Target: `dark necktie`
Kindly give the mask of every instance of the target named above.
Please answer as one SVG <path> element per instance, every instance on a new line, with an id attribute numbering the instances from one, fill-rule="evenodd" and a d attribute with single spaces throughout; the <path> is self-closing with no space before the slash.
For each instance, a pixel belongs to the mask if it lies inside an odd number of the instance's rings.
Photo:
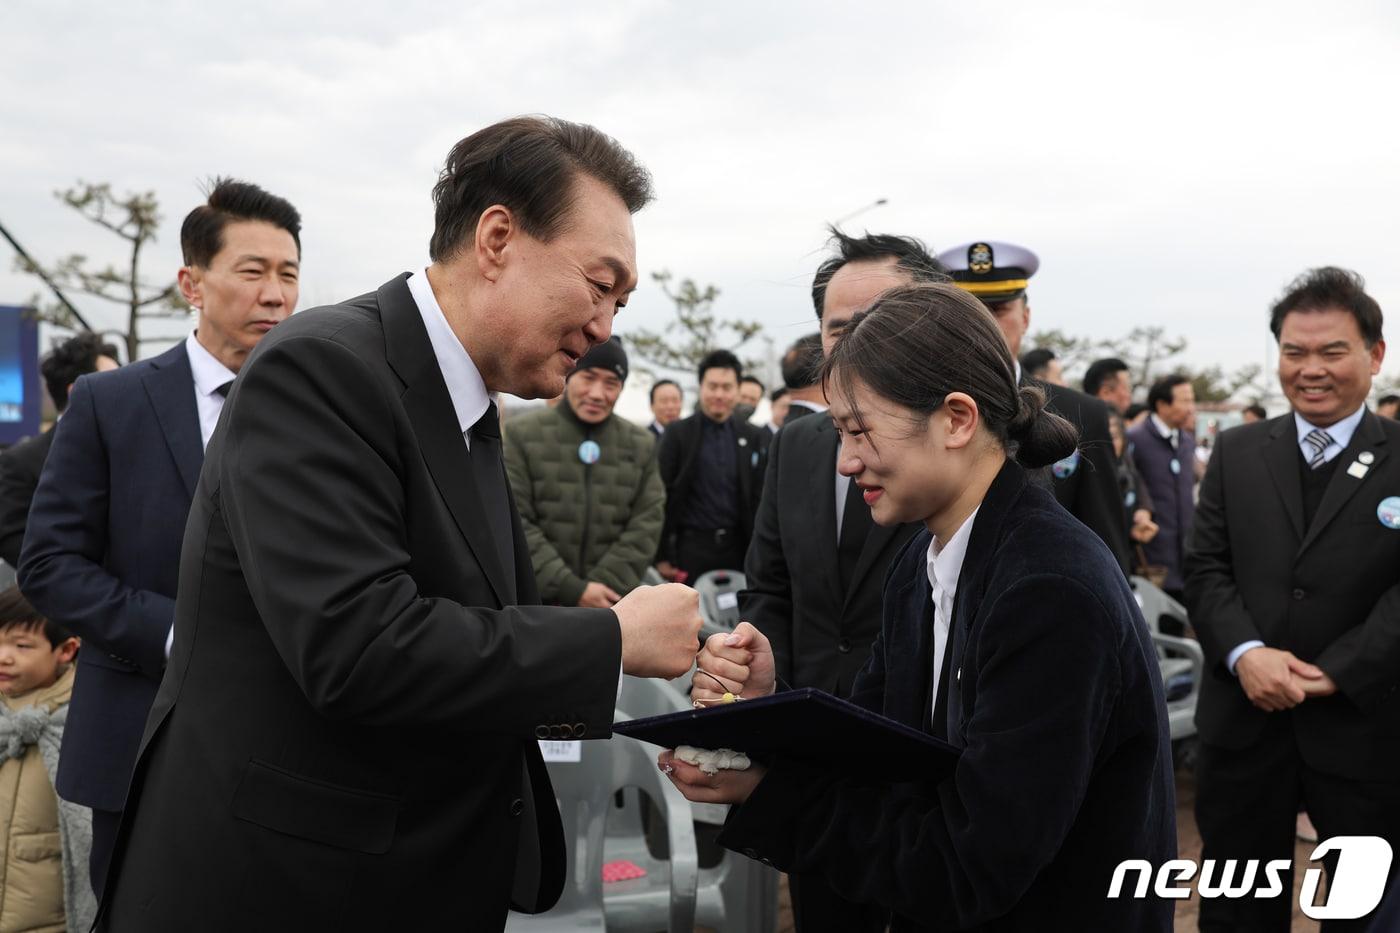
<path id="1" fill-rule="evenodd" d="M 220 396 L 226 399 L 233 384 L 233 380 L 229 380 L 229 381 L 217 386 L 213 391 Z"/>
<path id="2" fill-rule="evenodd" d="M 852 479 L 848 484 L 838 545 L 838 566 L 843 598 L 848 595 L 853 574 L 872 524 L 869 508 L 864 501 L 862 491 Z"/>
<path id="3" fill-rule="evenodd" d="M 514 544 L 507 486 L 502 457 L 498 409 L 492 401 L 483 415 L 471 428 L 469 453 L 477 492 L 484 509 L 509 590 L 513 596 L 515 588 Z"/>

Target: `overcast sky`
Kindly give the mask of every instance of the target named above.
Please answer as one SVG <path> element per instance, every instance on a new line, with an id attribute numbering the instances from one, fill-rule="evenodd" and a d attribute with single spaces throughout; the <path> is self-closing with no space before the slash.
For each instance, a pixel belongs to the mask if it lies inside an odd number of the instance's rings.
<path id="1" fill-rule="evenodd" d="M 722 314 L 760 320 L 780 346 L 815 327 L 808 291 L 828 222 L 887 197 L 847 227 L 917 235 L 938 249 L 977 238 L 1020 242 L 1040 253 L 1042 270 L 1032 283 L 1033 326 L 1108 337 L 1151 323 L 1190 339 L 1189 363 L 1234 365 L 1265 360 L 1267 304 L 1305 267 L 1334 263 L 1360 270 L 1391 319 L 1400 321 L 1400 8 L 1387 2 L 923 3 L 886 4 L 589 2 L 344 4 L 309 0 L 243 0 L 211 15 L 212 3 L 5 1 L 0 18 L 0 220 L 42 261 L 76 250 L 103 261 L 121 259 L 120 244 L 56 201 L 51 193 L 81 178 L 159 194 L 166 225 L 145 267 L 153 279 L 171 280 L 179 264 L 178 220 L 201 199 L 201 180 L 222 173 L 253 181 L 294 201 L 304 216 L 302 309 L 358 294 L 425 260 L 432 219 L 428 192 L 453 141 L 501 117 L 535 111 L 593 123 L 623 141 L 654 173 L 659 199 L 636 218 L 642 287 L 618 322 L 618 332 L 665 323 L 670 308 L 647 274 L 662 269 L 720 287 Z M 38 286 L 0 255 L 0 303 L 22 303 Z M 1400 374 L 1400 348 L 1385 369 Z M 101 318 L 101 302 L 79 305 Z"/>

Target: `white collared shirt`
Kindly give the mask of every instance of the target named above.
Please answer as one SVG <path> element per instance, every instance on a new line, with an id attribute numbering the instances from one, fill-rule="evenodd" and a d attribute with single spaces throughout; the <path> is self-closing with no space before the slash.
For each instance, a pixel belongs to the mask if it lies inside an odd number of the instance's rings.
<path id="1" fill-rule="evenodd" d="M 412 274 L 407 281 L 407 285 L 422 318 L 433 351 L 445 383 L 464 438 L 470 448 L 469 431 L 486 412 L 491 400 L 486 386 L 476 365 L 457 336 L 452 330 L 434 294 L 425 270 L 421 273 Z"/>
<path id="2" fill-rule="evenodd" d="M 1329 462 L 1341 453 L 1349 444 L 1366 410 L 1364 403 L 1356 412 L 1332 425 L 1322 429 L 1332 438 L 1332 442 L 1323 451 L 1323 462 Z M 1305 437 L 1319 426 L 1311 424 L 1295 411 L 1294 413 L 1298 444 L 1306 463 L 1311 461 L 1313 454 L 1313 448 L 1305 442 Z"/>
<path id="3" fill-rule="evenodd" d="M 930 541 L 927 556 L 927 575 L 931 586 L 934 611 L 933 628 L 933 677 L 931 701 L 935 707 L 944 657 L 947 647 L 957 587 L 971 532 L 978 510 L 974 510 L 945 544 L 941 545 L 936 538 Z"/>
<path id="4" fill-rule="evenodd" d="M 1179 446 L 1179 431 L 1170 427 L 1153 412 L 1149 417 L 1154 429 L 1160 436 L 1169 441 L 1174 449 Z"/>
<path id="5" fill-rule="evenodd" d="M 197 331 L 192 331 L 185 341 L 185 346 L 192 372 L 202 443 L 206 449 L 219 417 L 226 398 L 216 390 L 235 380 L 237 376 L 208 351 L 196 338 Z"/>

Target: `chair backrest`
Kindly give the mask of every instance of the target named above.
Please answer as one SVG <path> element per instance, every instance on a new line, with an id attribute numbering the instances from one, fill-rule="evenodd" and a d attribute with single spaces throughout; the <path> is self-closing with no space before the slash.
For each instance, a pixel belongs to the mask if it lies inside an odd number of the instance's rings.
<path id="1" fill-rule="evenodd" d="M 714 633 L 731 631 L 740 620 L 738 592 L 746 587 L 746 576 L 738 570 L 713 570 L 699 576 L 692 584 L 700 596 L 700 609 L 703 622 L 701 635 L 703 639 Z"/>
<path id="2" fill-rule="evenodd" d="M 1134 575 L 1128 578 L 1150 632 L 1157 633 L 1164 631 L 1163 617 L 1171 621 L 1165 628 L 1170 635 L 1185 630 L 1189 622 L 1188 614 L 1184 606 L 1169 596 L 1160 588 L 1143 577 Z"/>

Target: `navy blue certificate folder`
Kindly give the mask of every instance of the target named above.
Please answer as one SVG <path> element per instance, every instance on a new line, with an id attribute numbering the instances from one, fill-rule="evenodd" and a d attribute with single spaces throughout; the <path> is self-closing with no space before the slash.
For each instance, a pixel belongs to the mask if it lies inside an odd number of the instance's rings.
<path id="1" fill-rule="evenodd" d="M 960 751 L 949 743 L 814 688 L 802 688 L 759 698 L 615 723 L 613 731 L 667 748 L 687 745 L 709 749 L 725 748 L 740 751 L 761 762 L 776 758 L 809 763 L 832 775 L 890 783 L 939 781 L 951 774 Z"/>

